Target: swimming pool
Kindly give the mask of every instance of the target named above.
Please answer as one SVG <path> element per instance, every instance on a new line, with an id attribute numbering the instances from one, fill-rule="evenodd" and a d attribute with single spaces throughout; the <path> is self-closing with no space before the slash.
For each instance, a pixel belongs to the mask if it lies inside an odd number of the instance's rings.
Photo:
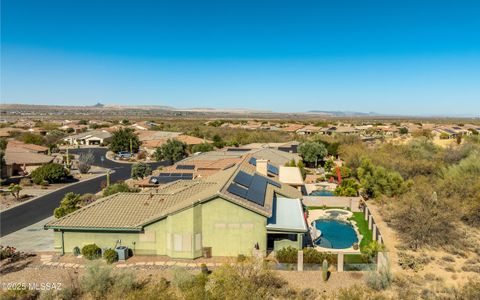
<path id="1" fill-rule="evenodd" d="M 333 192 L 328 190 L 323 189 L 321 190 L 317 190 L 310 193 L 310 196 L 334 196 L 334 193 Z"/>
<path id="2" fill-rule="evenodd" d="M 325 219 L 315 220 L 315 227 L 320 230 L 322 234 L 320 238 L 315 242 L 320 247 L 336 249 L 341 249 L 350 248 L 354 243 L 359 242 L 355 231 L 353 227 L 350 223 L 345 222 L 336 220 Z"/>

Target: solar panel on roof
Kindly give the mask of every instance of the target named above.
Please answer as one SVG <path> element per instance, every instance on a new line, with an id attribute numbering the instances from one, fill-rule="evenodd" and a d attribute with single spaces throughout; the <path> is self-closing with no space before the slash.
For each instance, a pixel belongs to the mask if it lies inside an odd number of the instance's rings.
<path id="1" fill-rule="evenodd" d="M 278 175 L 279 175 L 279 169 L 276 167 L 270 164 L 267 164 L 267 171 L 273 174 Z"/>
<path id="2" fill-rule="evenodd" d="M 246 195 L 246 199 L 259 205 L 262 206 L 264 205 L 266 189 L 267 185 L 267 179 L 263 177 L 258 175 L 254 175 L 253 178 L 252 182 L 250 186 Z"/>
<path id="3" fill-rule="evenodd" d="M 228 148 L 227 151 L 232 152 L 246 152 L 251 151 L 251 149 L 241 148 Z"/>
<path id="4" fill-rule="evenodd" d="M 251 157 L 249 161 L 250 164 L 254 166 L 256 166 L 256 158 L 252 157 Z"/>
<path id="5" fill-rule="evenodd" d="M 281 188 L 281 184 L 277 182 L 272 180 L 268 180 L 268 183 L 279 188 Z"/>
<path id="6" fill-rule="evenodd" d="M 158 177 L 166 178 L 166 177 L 170 178 L 183 179 L 191 179 L 193 178 L 193 174 L 191 173 L 160 173 Z"/>
<path id="7" fill-rule="evenodd" d="M 240 197 L 245 198 L 248 190 L 243 187 L 234 183 L 231 183 L 227 190 L 229 192 Z"/>
<path id="8" fill-rule="evenodd" d="M 456 133 L 452 130 L 448 129 L 444 129 L 444 131 L 448 132 L 449 133 L 454 134 Z"/>
<path id="9" fill-rule="evenodd" d="M 249 174 L 243 171 L 239 171 L 238 173 L 233 180 L 235 182 L 243 186 L 248 188 L 250 185 L 252 180 L 252 176 Z"/>
<path id="10" fill-rule="evenodd" d="M 193 165 L 178 165 L 177 164 L 176 169 L 187 170 L 194 170 L 195 168 L 195 166 Z"/>

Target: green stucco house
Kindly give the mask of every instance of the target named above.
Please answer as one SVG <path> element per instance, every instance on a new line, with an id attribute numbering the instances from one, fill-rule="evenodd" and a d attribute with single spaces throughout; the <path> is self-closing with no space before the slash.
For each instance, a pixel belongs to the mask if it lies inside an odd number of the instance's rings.
<path id="1" fill-rule="evenodd" d="M 248 155 L 241 163 L 231 166 L 207 178 L 177 181 L 140 193 L 120 193 L 101 199 L 66 216 L 46 224 L 44 228 L 54 230 L 55 238 L 55 249 L 61 253 L 71 253 L 75 247 L 82 248 L 84 245 L 94 243 L 103 248 L 113 248 L 119 245 L 127 246 L 137 255 L 164 255 L 174 258 L 183 258 L 194 259 L 202 256 L 202 248 L 211 246 L 212 256 L 224 256 L 251 255 L 256 244 L 262 253 L 290 245 L 299 248 L 303 246 L 303 236 L 307 230 L 300 198 L 301 194 L 297 189 L 285 184 L 279 183 L 275 176 L 261 175 L 249 161 Z"/>

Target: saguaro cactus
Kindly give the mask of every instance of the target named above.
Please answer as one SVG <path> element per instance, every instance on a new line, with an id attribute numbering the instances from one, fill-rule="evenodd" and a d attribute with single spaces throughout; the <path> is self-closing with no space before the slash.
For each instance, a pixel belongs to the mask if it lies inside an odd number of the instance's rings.
<path id="1" fill-rule="evenodd" d="M 110 171 L 107 171 L 106 176 L 106 185 L 109 186 L 110 184 Z"/>
<path id="2" fill-rule="evenodd" d="M 322 265 L 322 277 L 324 281 L 327 281 L 328 279 L 328 261 L 325 259 L 324 258 Z"/>

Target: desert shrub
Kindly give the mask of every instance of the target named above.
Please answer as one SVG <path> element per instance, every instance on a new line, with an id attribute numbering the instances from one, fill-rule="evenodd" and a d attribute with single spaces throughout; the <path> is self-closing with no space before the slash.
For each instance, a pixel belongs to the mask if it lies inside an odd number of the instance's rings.
<path id="1" fill-rule="evenodd" d="M 241 254 L 240 253 L 237 257 L 237 262 L 242 262 L 246 261 L 247 257 L 245 255 Z"/>
<path id="2" fill-rule="evenodd" d="M 449 255 L 446 255 L 442 257 L 442 261 L 443 260 L 447 262 L 455 262 L 455 258 L 454 257 Z"/>
<path id="3" fill-rule="evenodd" d="M 309 264 L 309 263 L 314 264 L 322 264 L 324 260 L 327 260 L 328 264 L 336 264 L 337 262 L 337 255 L 326 252 L 320 252 L 310 247 L 308 247 L 303 249 L 303 259 L 304 263 Z"/>
<path id="4" fill-rule="evenodd" d="M 75 211 L 80 208 L 81 200 L 80 195 L 72 192 L 68 192 L 70 193 L 65 194 L 64 198 L 60 201 L 60 206 L 54 210 L 54 215 L 56 219 L 66 216 L 66 215 Z"/>
<path id="5" fill-rule="evenodd" d="M 151 175 L 152 171 L 149 165 L 145 163 L 135 163 L 137 164 L 133 164 L 131 168 L 131 176 L 133 179 L 137 179 L 139 178 L 143 179 L 143 178 L 148 176 Z"/>
<path id="6" fill-rule="evenodd" d="M 208 288 L 210 299 L 284 299 L 295 298 L 295 292 L 288 288 L 288 283 L 275 275 L 272 271 L 262 268 L 257 265 L 249 263 L 234 265 L 225 265 L 219 268 L 209 276 Z"/>
<path id="7" fill-rule="evenodd" d="M 104 197 L 112 195 L 117 193 L 124 192 L 139 192 L 140 190 L 136 188 L 130 188 L 126 183 L 122 182 L 120 183 L 118 183 L 107 186 L 103 191 L 103 195 Z"/>
<path id="8" fill-rule="evenodd" d="M 0 299 L 5 300 L 34 300 L 38 298 L 40 292 L 39 291 L 25 288 L 26 289 L 16 289 L 0 290 Z"/>
<path id="9" fill-rule="evenodd" d="M 368 286 L 372 289 L 379 291 L 387 289 L 391 286 L 393 280 L 393 276 L 388 266 L 388 265 L 377 271 L 373 270 L 369 272 L 365 279 Z"/>
<path id="10" fill-rule="evenodd" d="M 53 163 L 49 163 L 42 166 L 32 171 L 31 175 L 32 181 L 36 184 L 40 184 L 44 181 L 47 181 L 49 183 L 55 183 L 60 182 L 67 177 L 69 172 L 60 164 Z"/>
<path id="11" fill-rule="evenodd" d="M 465 264 L 462 266 L 462 270 L 466 272 L 471 272 L 480 273 L 480 265 L 475 265 Z"/>
<path id="12" fill-rule="evenodd" d="M 405 270 L 412 270 L 415 272 L 417 272 L 423 269 L 425 265 L 425 262 L 421 259 L 415 257 L 415 256 L 407 254 L 403 252 L 399 252 L 398 255 L 399 259 L 398 260 L 399 265 Z"/>
<path id="13" fill-rule="evenodd" d="M 110 264 L 111 264 L 117 261 L 118 261 L 118 254 L 115 250 L 111 249 L 108 249 L 104 251 L 103 257 L 109 265 Z"/>
<path id="14" fill-rule="evenodd" d="M 18 253 L 15 247 L 7 246 L 1 246 L 0 244 L 0 260 L 2 260 L 13 257 Z"/>
<path id="15" fill-rule="evenodd" d="M 85 174 L 90 170 L 91 166 L 94 162 L 94 156 L 93 152 L 89 151 L 88 152 L 82 153 L 79 155 L 78 164 L 78 168 L 80 172 L 80 173 Z"/>
<path id="16" fill-rule="evenodd" d="M 475 279 L 471 279 L 461 287 L 459 293 L 459 297 L 456 299 L 480 299 L 480 280 L 478 277 Z"/>
<path id="17" fill-rule="evenodd" d="M 121 298 L 129 299 L 133 299 L 164 300 L 175 300 L 179 298 L 175 292 L 170 286 L 166 279 L 162 278 L 154 284 L 149 284 L 144 287 L 131 290 L 123 294 Z"/>
<path id="18" fill-rule="evenodd" d="M 98 264 L 92 264 L 86 267 L 86 273 L 81 281 L 81 285 L 83 293 L 90 295 L 94 299 L 101 299 L 107 294 L 109 289 L 113 286 L 114 282 L 114 278 L 112 274 L 112 269 L 109 267 L 103 267 Z M 86 246 L 81 250 L 83 255 L 83 250 Z M 101 249 L 97 247 L 99 251 Z"/>
<path id="19" fill-rule="evenodd" d="M 89 244 L 82 247 L 81 252 L 83 256 L 87 259 L 92 260 L 97 259 L 101 257 L 101 249 L 95 244 Z"/>
<path id="20" fill-rule="evenodd" d="M 201 143 L 203 144 L 198 144 L 193 146 L 191 151 L 192 153 L 201 152 L 208 152 L 213 150 L 214 148 L 215 147 L 211 144 L 207 143 Z"/>
<path id="21" fill-rule="evenodd" d="M 376 256 L 378 252 L 386 250 L 384 245 L 379 243 L 376 241 L 371 241 L 369 244 L 362 249 L 362 255 L 365 260 L 366 261 L 370 261 Z"/>
<path id="22" fill-rule="evenodd" d="M 96 198 L 95 194 L 87 193 L 80 196 L 80 200 L 81 206 L 84 206 L 93 203 L 96 199 Z"/>
<path id="23" fill-rule="evenodd" d="M 146 159 L 147 155 L 148 154 L 144 151 L 139 151 L 137 154 L 137 158 L 138 160 L 142 160 Z"/>
<path id="24" fill-rule="evenodd" d="M 452 239 L 451 236 L 457 236 L 456 222 L 458 219 L 456 212 L 457 206 L 443 196 L 438 197 L 434 191 L 430 180 L 422 177 L 417 179 L 416 183 L 411 192 L 404 195 L 395 204 L 392 208 L 392 225 L 397 230 L 407 246 L 414 249 L 424 246 L 441 247 L 447 245 L 455 245 L 461 242 L 459 239 Z"/>
<path id="25" fill-rule="evenodd" d="M 179 290 L 185 299 L 209 299 L 208 294 L 206 290 L 206 286 L 208 279 L 207 275 L 203 273 L 196 275 L 190 274 L 184 269 L 176 268 L 178 269 L 174 269 L 172 282 Z"/>
<path id="26" fill-rule="evenodd" d="M 281 263 L 296 263 L 298 258 L 298 250 L 293 247 L 289 246 L 276 251 L 275 256 L 277 260 Z"/>
<path id="27" fill-rule="evenodd" d="M 21 178 L 19 184 L 22 186 L 32 186 L 33 184 L 32 180 L 29 178 Z"/>

